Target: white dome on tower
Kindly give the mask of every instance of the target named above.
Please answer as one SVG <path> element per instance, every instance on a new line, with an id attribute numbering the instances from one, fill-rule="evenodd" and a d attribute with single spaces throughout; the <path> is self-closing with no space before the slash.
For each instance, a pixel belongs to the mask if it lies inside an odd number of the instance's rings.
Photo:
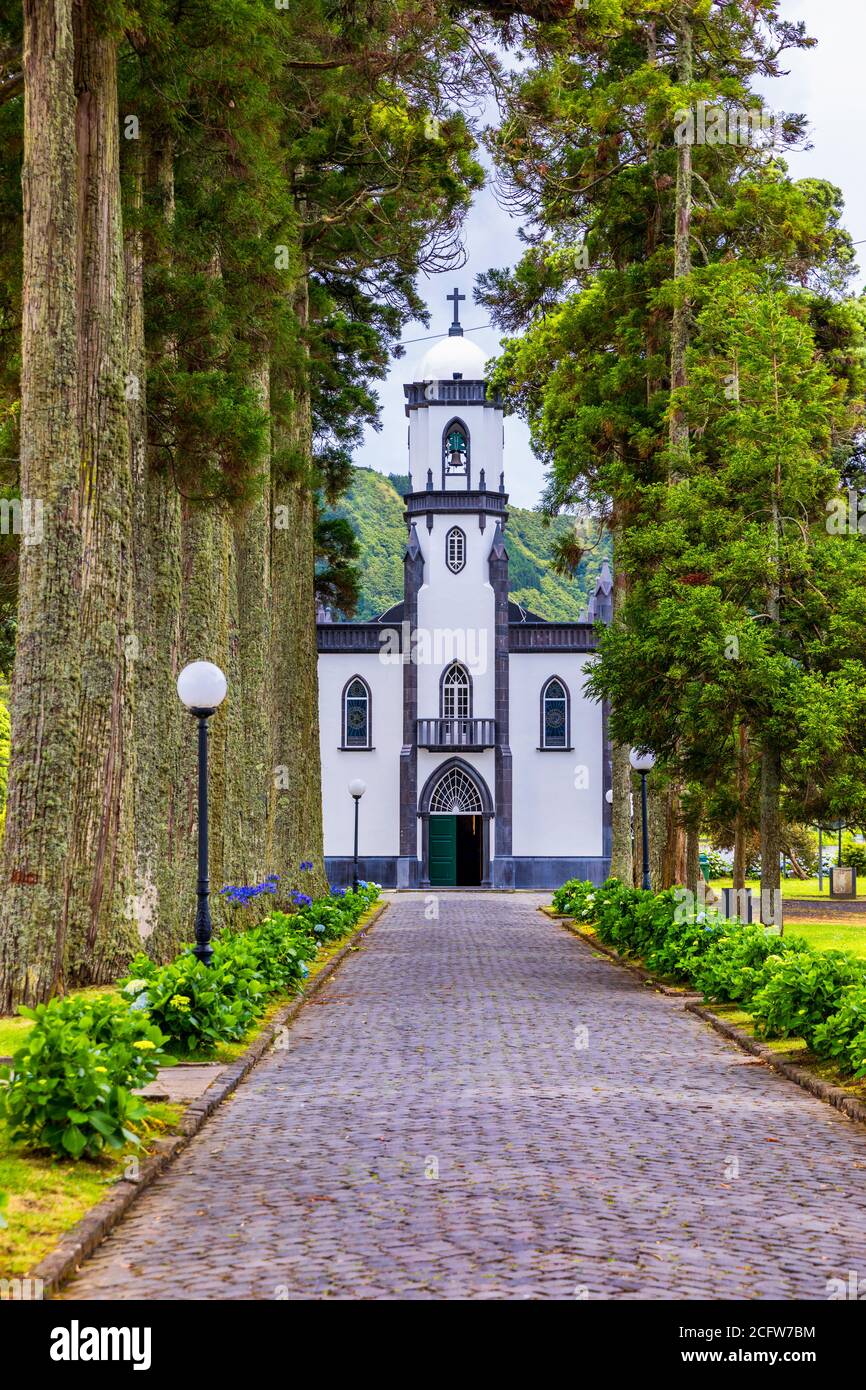
<path id="1" fill-rule="evenodd" d="M 435 380 L 449 380 L 457 377 L 467 381 L 484 380 L 487 357 L 481 348 L 461 335 L 455 335 L 443 338 L 427 351 L 415 371 L 414 380 L 420 382 Z"/>

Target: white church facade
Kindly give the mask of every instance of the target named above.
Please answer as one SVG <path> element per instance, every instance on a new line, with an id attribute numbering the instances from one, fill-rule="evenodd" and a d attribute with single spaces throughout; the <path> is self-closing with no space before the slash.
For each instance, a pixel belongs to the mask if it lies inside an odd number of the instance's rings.
<path id="1" fill-rule="evenodd" d="M 354 803 L 347 784 L 357 778 L 367 785 L 359 807 L 359 874 L 389 887 L 486 886 L 501 888 L 554 888 L 572 875 L 603 882 L 610 863 L 610 771 L 605 708 L 585 695 L 587 664 L 595 647 L 594 621 L 611 619 L 611 577 L 605 563 L 586 622 L 547 622 L 509 600 L 508 503 L 503 474 L 504 423 L 502 406 L 484 381 L 485 355 L 464 337 L 456 307 L 449 335 L 426 354 L 413 382 L 404 387 L 409 425 L 409 491 L 405 498 L 404 599 L 370 623 L 319 622 L 319 701 L 326 870 L 334 886 L 352 881 Z"/>

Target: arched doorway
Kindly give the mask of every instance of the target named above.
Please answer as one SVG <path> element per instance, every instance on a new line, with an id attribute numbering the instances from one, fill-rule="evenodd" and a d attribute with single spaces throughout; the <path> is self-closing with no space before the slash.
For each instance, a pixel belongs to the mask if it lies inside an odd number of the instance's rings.
<path id="1" fill-rule="evenodd" d="M 483 777 L 467 762 L 459 758 L 452 758 L 438 767 L 428 779 L 421 793 L 418 813 L 422 821 L 422 882 L 424 886 L 490 886 L 489 826 L 493 815 L 493 802 Z"/>

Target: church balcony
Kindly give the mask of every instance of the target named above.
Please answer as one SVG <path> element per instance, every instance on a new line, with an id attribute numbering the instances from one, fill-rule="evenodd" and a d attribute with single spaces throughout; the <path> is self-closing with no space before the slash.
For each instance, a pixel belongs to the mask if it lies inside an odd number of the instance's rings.
<path id="1" fill-rule="evenodd" d="M 496 736 L 496 719 L 476 718 L 435 718 L 417 720 L 417 743 L 419 747 L 437 751 L 459 748 L 465 751 L 477 751 L 495 746 Z"/>

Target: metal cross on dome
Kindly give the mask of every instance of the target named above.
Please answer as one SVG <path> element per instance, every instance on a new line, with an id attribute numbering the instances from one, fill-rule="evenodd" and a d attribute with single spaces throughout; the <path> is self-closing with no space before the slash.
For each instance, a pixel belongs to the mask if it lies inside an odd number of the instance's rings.
<path id="1" fill-rule="evenodd" d="M 447 301 L 453 302 L 454 319 L 449 329 L 449 336 L 462 336 L 463 330 L 459 320 L 459 303 L 466 300 L 465 294 L 459 294 L 459 288 L 455 286 L 453 293 L 446 296 Z"/>

